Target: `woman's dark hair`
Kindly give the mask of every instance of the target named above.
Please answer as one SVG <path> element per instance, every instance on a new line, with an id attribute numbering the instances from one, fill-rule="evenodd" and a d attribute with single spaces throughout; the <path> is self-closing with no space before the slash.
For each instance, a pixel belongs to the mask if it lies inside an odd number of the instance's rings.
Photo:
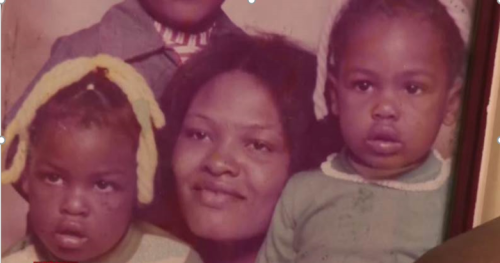
<path id="1" fill-rule="evenodd" d="M 275 35 L 266 35 L 257 37 L 243 36 L 232 36 L 213 42 L 201 52 L 195 55 L 177 71 L 160 101 L 161 106 L 167 116 L 168 128 L 159 139 L 160 156 L 161 160 L 171 160 L 171 154 L 185 117 L 191 103 L 202 86 L 212 79 L 224 73 L 237 70 L 250 74 L 263 82 L 268 91 L 272 96 L 278 108 L 286 138 L 291 154 L 291 165 L 289 169 L 291 173 L 312 167 L 314 162 L 310 154 L 310 131 L 315 121 L 313 110 L 312 93 L 314 87 L 316 71 L 316 61 L 314 56 L 280 37 Z"/>
<path id="2" fill-rule="evenodd" d="M 139 134 L 141 129 L 133 111 L 132 107 L 126 96 L 119 87 L 108 79 L 105 75 L 105 69 L 99 69 L 88 74 L 80 80 L 62 89 L 58 92 L 46 103 L 37 110 L 36 115 L 30 126 L 30 143 L 35 145 L 43 138 L 39 138 L 44 128 L 57 122 L 64 121 L 65 124 L 76 125 L 80 128 L 91 128 L 95 127 L 102 128 L 112 128 L 123 133 L 131 138 L 136 149 L 138 145 Z"/>
<path id="3" fill-rule="evenodd" d="M 351 0 L 340 15 L 339 19 L 332 29 L 330 37 L 329 54 L 329 58 L 333 56 L 335 65 L 329 65 L 329 72 L 338 72 L 336 67 L 342 59 L 349 36 L 358 25 L 365 23 L 376 15 L 391 19 L 400 17 L 417 16 L 424 21 L 430 22 L 434 26 L 442 33 L 444 42 L 443 46 L 447 53 L 448 60 L 450 79 L 453 79 L 461 74 L 464 70 L 466 52 L 465 43 L 461 36 L 459 29 L 455 22 L 446 9 L 444 5 L 437 0 Z M 415 32 L 415 37 L 418 37 L 418 32 Z M 466 12 L 465 8 L 462 12 Z"/>

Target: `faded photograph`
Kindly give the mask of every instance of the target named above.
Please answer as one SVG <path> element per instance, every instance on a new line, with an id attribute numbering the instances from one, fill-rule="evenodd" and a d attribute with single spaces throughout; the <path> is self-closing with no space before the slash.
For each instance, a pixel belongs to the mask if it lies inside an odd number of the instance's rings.
<path id="1" fill-rule="evenodd" d="M 208 263 L 299 262 L 415 262 L 420 256 L 444 241 L 453 182 L 452 168 L 468 59 L 474 8 L 473 0 L 368 0 L 274 1 L 196 0 L 192 1 L 166 0 L 9 1 L 2 7 L 2 132 L 7 141 L 2 147 L 2 260 L 6 262 L 204 262 Z"/>

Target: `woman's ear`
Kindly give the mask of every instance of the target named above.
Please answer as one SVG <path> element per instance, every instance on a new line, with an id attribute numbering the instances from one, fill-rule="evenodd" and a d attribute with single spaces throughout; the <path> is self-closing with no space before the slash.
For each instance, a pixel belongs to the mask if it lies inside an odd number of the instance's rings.
<path id="1" fill-rule="evenodd" d="M 446 106 L 445 113 L 443 121 L 443 124 L 450 126 L 454 125 L 458 119 L 458 115 L 460 111 L 461 99 L 461 95 L 464 82 L 462 77 L 457 77 L 452 86 L 449 90 L 447 96 Z"/>
<path id="2" fill-rule="evenodd" d="M 338 85 L 338 81 L 336 77 L 331 73 L 328 73 L 327 80 L 328 84 L 327 85 L 327 93 L 330 97 L 330 104 L 331 102 L 330 109 L 332 113 L 332 114 L 338 116 L 339 112 L 337 89 Z"/>

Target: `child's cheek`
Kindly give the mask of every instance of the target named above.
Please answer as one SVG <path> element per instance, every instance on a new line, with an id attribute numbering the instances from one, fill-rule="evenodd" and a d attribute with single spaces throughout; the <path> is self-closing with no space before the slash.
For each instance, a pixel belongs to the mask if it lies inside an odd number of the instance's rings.
<path id="1" fill-rule="evenodd" d="M 134 205 L 136 201 L 134 197 L 130 195 L 118 194 L 114 194 L 116 195 L 110 195 L 104 198 L 101 198 L 97 201 L 102 209 L 104 213 L 111 213 L 115 214 L 120 212 L 123 213 L 123 212 L 127 213 L 132 210 Z"/>

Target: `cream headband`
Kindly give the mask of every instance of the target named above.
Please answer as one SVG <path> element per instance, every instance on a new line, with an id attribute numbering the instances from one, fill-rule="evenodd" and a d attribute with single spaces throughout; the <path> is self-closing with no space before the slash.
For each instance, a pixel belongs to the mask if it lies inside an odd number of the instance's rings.
<path id="1" fill-rule="evenodd" d="M 330 31 L 340 18 L 349 1 L 350 0 L 334 0 L 332 3 L 327 22 L 324 27 L 319 45 L 317 57 L 317 71 L 318 73 L 316 85 L 313 95 L 314 109 L 316 117 L 319 120 L 324 119 L 328 114 L 328 107 L 324 95 L 326 82 L 328 74 L 327 69 L 327 64 L 334 64 L 332 57 L 330 62 L 328 57 L 330 36 Z M 471 26 L 471 17 L 469 11 L 465 5 L 461 0 L 439 0 L 440 3 L 443 4 L 459 29 L 462 38 L 467 46 L 469 41 Z"/>
<path id="2" fill-rule="evenodd" d="M 139 203 L 146 204 L 152 202 L 154 191 L 154 178 L 158 161 L 158 155 L 152 126 L 160 130 L 165 124 L 165 118 L 152 92 L 144 78 L 131 66 L 119 59 L 106 55 L 99 55 L 92 58 L 77 58 L 60 63 L 44 75 L 38 82 L 19 110 L 16 116 L 7 128 L 5 133 L 6 143 L 2 147 L 2 164 L 4 168 L 8 150 L 15 137 L 19 135 L 19 144 L 10 169 L 2 172 L 2 184 L 14 183 L 18 180 L 26 164 L 29 142 L 29 127 L 34 118 L 39 107 L 43 105 L 60 90 L 78 81 L 91 72 L 98 68 L 107 68 L 106 77 L 120 87 L 131 103 L 134 112 L 141 127 L 137 156 L 138 197 Z"/>

